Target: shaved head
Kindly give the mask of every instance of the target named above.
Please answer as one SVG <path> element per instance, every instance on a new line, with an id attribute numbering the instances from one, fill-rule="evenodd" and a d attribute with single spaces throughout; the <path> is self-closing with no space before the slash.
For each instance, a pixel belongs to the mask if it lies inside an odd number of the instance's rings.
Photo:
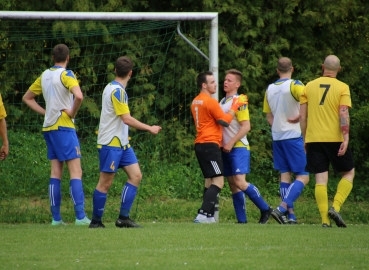
<path id="1" fill-rule="evenodd" d="M 280 57 L 282 58 L 279 58 L 277 65 L 277 69 L 282 73 L 287 73 L 287 72 L 291 71 L 292 67 L 292 62 L 289 58 L 285 57 Z"/>
<path id="2" fill-rule="evenodd" d="M 337 56 L 333 55 L 330 55 L 326 57 L 324 63 L 324 69 L 326 70 L 333 71 L 337 72 L 339 70 L 340 66 L 340 60 Z"/>

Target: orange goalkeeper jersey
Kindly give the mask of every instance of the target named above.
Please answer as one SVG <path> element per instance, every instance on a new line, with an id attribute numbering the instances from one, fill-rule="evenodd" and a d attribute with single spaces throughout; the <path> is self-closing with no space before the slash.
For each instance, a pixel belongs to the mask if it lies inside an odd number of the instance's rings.
<path id="1" fill-rule="evenodd" d="M 216 143 L 220 146 L 222 138 L 222 126 L 215 121 L 222 120 L 228 123 L 230 123 L 233 118 L 229 113 L 225 114 L 221 108 L 217 100 L 208 95 L 204 93 L 200 93 L 193 101 L 191 107 L 193 117 L 197 132 L 195 143 L 205 143 L 212 142 Z"/>

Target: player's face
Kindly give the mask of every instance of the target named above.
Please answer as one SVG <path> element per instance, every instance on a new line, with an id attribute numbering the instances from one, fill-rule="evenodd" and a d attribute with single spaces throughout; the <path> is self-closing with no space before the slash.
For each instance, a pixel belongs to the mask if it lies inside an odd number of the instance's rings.
<path id="1" fill-rule="evenodd" d="M 213 75 L 209 76 L 206 76 L 207 80 L 207 85 L 206 83 L 207 89 L 208 90 L 210 94 L 212 94 L 216 93 L 216 89 L 217 85 L 215 81 L 215 77 Z"/>
<path id="2" fill-rule="evenodd" d="M 231 74 L 227 74 L 224 81 L 224 91 L 227 93 L 235 91 L 237 92 L 238 88 L 239 88 L 240 84 L 236 76 L 237 75 Z"/>

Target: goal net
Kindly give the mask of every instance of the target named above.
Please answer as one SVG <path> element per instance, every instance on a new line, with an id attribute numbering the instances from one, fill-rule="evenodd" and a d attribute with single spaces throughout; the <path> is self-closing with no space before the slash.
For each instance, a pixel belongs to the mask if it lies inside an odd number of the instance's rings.
<path id="1" fill-rule="evenodd" d="M 131 114 L 144 123 L 162 126 L 163 130 L 156 136 L 130 128 L 131 142 L 138 158 L 144 176 L 135 204 L 139 203 L 140 198 L 159 196 L 182 198 L 201 196 L 203 183 L 193 151 L 194 129 L 190 109 L 191 100 L 198 94 L 195 79 L 198 73 L 209 69 L 209 62 L 199 51 L 208 56 L 213 47 L 209 46 L 210 20 L 154 20 L 105 20 L 100 18 L 84 20 L 66 20 L 46 18 L 42 17 L 29 19 L 0 18 L 0 77 L 2 82 L 1 93 L 8 115 L 6 119 L 10 144 L 10 153 L 7 159 L 0 163 L 0 177 L 2 184 L 0 191 L 0 222 L 49 222 L 48 196 L 47 191 L 50 168 L 46 153 L 46 146 L 41 132 L 43 117 L 28 108 L 22 101 L 22 97 L 37 77 L 46 69 L 52 66 L 51 51 L 54 46 L 61 43 L 68 45 L 71 58 L 67 68 L 76 74 L 85 98 L 76 118 L 76 128 L 81 143 L 83 178 L 87 212 L 92 210 L 90 199 L 99 177 L 99 165 L 96 147 L 96 140 L 100 114 L 102 92 L 106 84 L 114 79 L 114 62 L 120 56 L 127 55 L 134 61 L 133 77 L 128 84 L 127 90 Z M 118 173 L 108 196 L 120 196 L 122 183 L 126 178 L 124 173 Z M 69 176 L 66 168 L 64 168 L 62 186 L 63 198 L 69 198 L 68 192 Z M 74 216 L 73 210 L 63 210 L 74 206 L 67 204 L 62 205 L 62 213 Z M 188 40 L 183 39 L 179 34 L 179 28 Z M 38 103 L 44 105 L 43 97 L 39 96 Z M 44 213 L 36 218 L 32 213 Z M 193 44 L 197 49 L 192 48 L 189 43 Z"/>

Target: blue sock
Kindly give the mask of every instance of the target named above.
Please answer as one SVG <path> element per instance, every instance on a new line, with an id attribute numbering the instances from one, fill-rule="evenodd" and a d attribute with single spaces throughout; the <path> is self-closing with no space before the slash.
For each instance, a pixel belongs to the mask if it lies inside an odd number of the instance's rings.
<path id="1" fill-rule="evenodd" d="M 234 194 L 232 194 L 234 209 L 235 209 L 236 217 L 239 222 L 247 222 L 246 209 L 246 199 L 244 193 L 241 191 Z"/>
<path id="2" fill-rule="evenodd" d="M 137 192 L 137 187 L 127 182 L 124 187 L 122 191 L 121 201 L 120 216 L 127 217 L 129 217 L 129 214 L 134 200 Z"/>
<path id="3" fill-rule="evenodd" d="M 250 184 L 249 185 L 244 192 L 250 199 L 261 211 L 265 211 L 269 209 L 269 207 L 268 205 L 261 196 L 258 189 L 254 185 Z"/>
<path id="4" fill-rule="evenodd" d="M 106 203 L 107 197 L 107 193 L 103 193 L 95 189 L 94 191 L 93 198 L 93 211 L 92 220 L 96 221 L 101 222 L 102 217 L 104 212 L 104 208 Z"/>
<path id="5" fill-rule="evenodd" d="M 70 194 L 74 204 L 74 209 L 76 214 L 76 218 L 80 220 L 81 219 L 83 219 L 86 215 L 85 216 L 84 205 L 84 195 L 83 191 L 82 182 L 80 179 L 71 179 L 70 182 Z"/>
<path id="6" fill-rule="evenodd" d="M 284 199 L 283 200 L 288 206 L 292 205 L 297 199 L 300 195 L 304 187 L 304 183 L 298 180 L 295 180 L 290 186 Z"/>
<path id="7" fill-rule="evenodd" d="M 281 200 L 283 201 L 284 198 L 287 193 L 288 188 L 290 187 L 291 183 L 280 182 L 280 192 Z M 288 208 L 294 208 L 293 202 L 291 205 L 287 205 Z"/>
<path id="8" fill-rule="evenodd" d="M 60 179 L 52 178 L 50 178 L 49 183 L 49 193 L 50 205 L 50 209 L 52 214 L 53 220 L 58 221 L 62 220 L 61 219 L 60 209 L 62 196 L 61 193 L 61 183 Z"/>

